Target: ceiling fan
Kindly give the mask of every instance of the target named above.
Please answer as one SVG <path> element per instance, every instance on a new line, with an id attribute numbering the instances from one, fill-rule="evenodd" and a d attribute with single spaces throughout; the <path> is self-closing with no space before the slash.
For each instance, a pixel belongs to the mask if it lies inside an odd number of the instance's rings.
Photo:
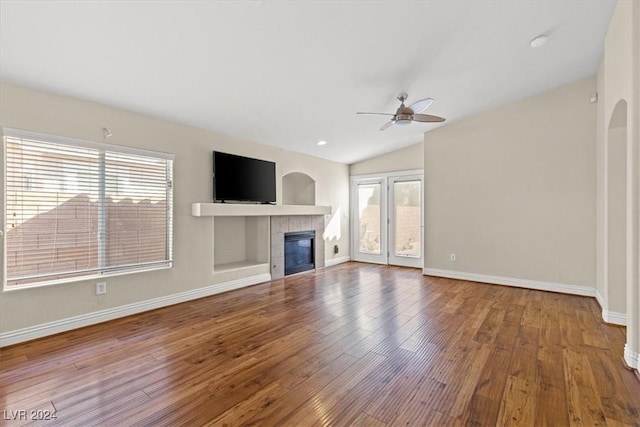
<path id="1" fill-rule="evenodd" d="M 401 93 L 397 98 L 401 103 L 395 113 L 396 114 L 386 113 L 358 112 L 355 114 L 368 114 L 392 116 L 390 120 L 381 127 L 379 131 L 383 131 L 392 125 L 403 126 L 409 125 L 412 121 L 419 122 L 442 122 L 446 119 L 437 116 L 425 114 L 419 114 L 431 105 L 434 99 L 430 98 L 426 98 L 415 102 L 407 107 L 404 103 L 407 98 L 407 93 Z"/>

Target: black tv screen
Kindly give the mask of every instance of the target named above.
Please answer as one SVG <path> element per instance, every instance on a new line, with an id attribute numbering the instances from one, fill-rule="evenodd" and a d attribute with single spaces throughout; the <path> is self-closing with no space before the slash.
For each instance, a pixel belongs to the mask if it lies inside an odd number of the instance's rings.
<path id="1" fill-rule="evenodd" d="M 213 202 L 239 202 L 276 203 L 276 186 L 275 163 L 268 161 L 213 151 Z"/>

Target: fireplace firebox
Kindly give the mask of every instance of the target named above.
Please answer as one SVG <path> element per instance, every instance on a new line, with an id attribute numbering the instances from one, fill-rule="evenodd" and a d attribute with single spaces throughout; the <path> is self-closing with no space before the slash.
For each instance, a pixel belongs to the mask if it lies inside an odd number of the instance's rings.
<path id="1" fill-rule="evenodd" d="M 311 230 L 310 231 L 288 232 L 284 234 L 284 272 L 285 276 L 305 271 L 312 270 L 315 268 L 315 260 L 314 247 L 315 231 Z"/>

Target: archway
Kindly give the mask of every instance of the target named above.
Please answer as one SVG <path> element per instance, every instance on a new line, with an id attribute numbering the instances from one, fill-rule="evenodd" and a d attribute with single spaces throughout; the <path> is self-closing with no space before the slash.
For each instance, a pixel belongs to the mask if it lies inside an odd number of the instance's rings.
<path id="1" fill-rule="evenodd" d="M 607 312 L 620 317 L 626 313 L 626 288 L 627 250 L 626 246 L 627 230 L 626 212 L 627 194 L 627 102 L 621 99 L 615 107 L 609 123 L 607 139 L 606 174 L 607 197 L 606 201 L 607 219 L 606 223 L 607 237 L 606 241 L 607 249 L 606 266 Z"/>

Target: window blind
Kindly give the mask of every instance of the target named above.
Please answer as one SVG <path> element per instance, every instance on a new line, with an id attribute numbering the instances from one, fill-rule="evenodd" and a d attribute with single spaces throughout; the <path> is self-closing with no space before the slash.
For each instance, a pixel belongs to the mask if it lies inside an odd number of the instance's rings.
<path id="1" fill-rule="evenodd" d="M 13 288 L 115 273 L 170 266 L 172 257 L 172 159 L 170 155 L 54 137 L 25 135 L 5 130 L 5 224 L 6 288 Z"/>

